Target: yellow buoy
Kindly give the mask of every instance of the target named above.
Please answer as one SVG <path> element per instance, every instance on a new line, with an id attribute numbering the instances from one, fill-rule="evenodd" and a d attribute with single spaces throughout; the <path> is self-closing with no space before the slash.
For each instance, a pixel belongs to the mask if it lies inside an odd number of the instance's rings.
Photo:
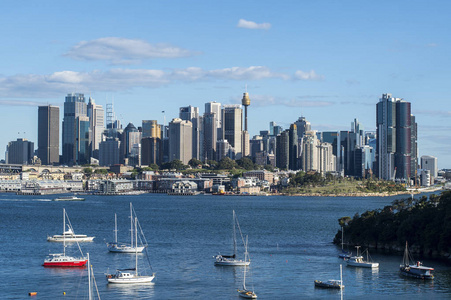
<path id="1" fill-rule="evenodd" d="M 37 292 L 29 292 L 29 296 L 33 296 L 37 295 Z"/>

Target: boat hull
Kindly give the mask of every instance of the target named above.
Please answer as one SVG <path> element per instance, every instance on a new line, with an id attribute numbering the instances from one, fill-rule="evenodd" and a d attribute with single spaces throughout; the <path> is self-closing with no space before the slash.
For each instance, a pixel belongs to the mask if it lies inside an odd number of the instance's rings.
<path id="1" fill-rule="evenodd" d="M 86 266 L 87 262 L 87 258 L 86 260 L 64 261 L 60 262 L 45 261 L 43 265 L 45 267 L 82 267 Z"/>
<path id="2" fill-rule="evenodd" d="M 348 260 L 347 265 L 350 266 L 354 267 L 371 268 L 377 268 L 379 267 L 379 263 L 363 262 L 364 263 L 349 262 Z"/>
<path id="3" fill-rule="evenodd" d="M 68 243 L 73 242 L 92 242 L 95 237 L 79 237 L 81 238 L 67 237 L 63 238 L 62 236 L 53 236 L 47 238 L 47 241 L 52 242 L 64 242 Z"/>
<path id="4" fill-rule="evenodd" d="M 327 282 L 323 282 L 319 280 L 315 280 L 314 285 L 315 283 L 315 287 L 325 288 L 334 289 L 339 289 L 344 288 L 344 285 L 332 283 Z"/>
<path id="5" fill-rule="evenodd" d="M 137 248 L 124 245 L 122 245 L 108 244 L 108 249 L 110 252 L 117 253 L 134 253 L 138 252 L 139 253 L 143 252 L 143 251 L 145 247 L 143 246 L 135 247 Z"/>
<path id="6" fill-rule="evenodd" d="M 400 267 L 400 274 L 403 276 L 411 278 L 427 280 L 431 280 L 434 279 L 434 275 L 430 274 L 427 274 L 415 273 L 410 269 L 412 268 Z"/>
<path id="7" fill-rule="evenodd" d="M 129 278 L 119 278 L 111 277 L 113 278 L 108 278 L 108 283 L 117 284 L 135 284 L 148 283 L 152 282 L 155 277 L 154 275 L 150 276 L 136 276 Z"/>
<path id="8" fill-rule="evenodd" d="M 216 260 L 214 264 L 220 266 L 249 266 L 250 264 L 250 262 L 249 261 L 235 260 L 226 260 L 222 259 L 224 260 Z"/>
<path id="9" fill-rule="evenodd" d="M 239 296 L 243 298 L 250 299 L 256 299 L 257 297 L 257 296 L 254 292 L 247 290 L 238 290 Z"/>

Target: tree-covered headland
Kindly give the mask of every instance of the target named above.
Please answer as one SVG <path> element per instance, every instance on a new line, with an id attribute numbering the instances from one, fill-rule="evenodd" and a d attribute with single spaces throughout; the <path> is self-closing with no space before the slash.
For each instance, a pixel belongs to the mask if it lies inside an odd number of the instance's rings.
<path id="1" fill-rule="evenodd" d="M 419 254 L 429 256 L 439 256 L 445 258 L 451 258 L 451 191 L 445 191 L 439 195 L 431 194 L 429 197 L 423 196 L 417 199 L 411 197 L 399 200 L 395 200 L 392 204 L 376 210 L 367 211 L 360 215 L 357 214 L 353 217 L 343 217 L 338 220 L 340 226 L 344 227 L 344 243 L 351 246 L 358 245 L 365 247 L 386 250 L 402 251 L 407 241 L 411 250 Z M 341 244 L 341 230 L 339 230 L 335 236 L 334 241 L 335 244 Z"/>

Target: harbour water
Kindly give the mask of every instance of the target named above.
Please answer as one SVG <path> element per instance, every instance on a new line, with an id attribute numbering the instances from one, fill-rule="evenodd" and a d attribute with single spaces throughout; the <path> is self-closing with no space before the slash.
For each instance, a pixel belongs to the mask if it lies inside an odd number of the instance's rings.
<path id="1" fill-rule="evenodd" d="M 370 209 L 381 208 L 402 197 L 295 197 L 273 196 L 266 197 L 226 196 L 173 196 L 158 194 L 107 197 L 101 196 L 84 196 L 86 201 L 51 201 L 52 196 L 19 196 L 12 194 L 0 194 L 0 260 L 3 274 L 0 289 L 2 299 L 28 299 L 28 292 L 38 292 L 32 299 L 87 299 L 87 269 L 60 269 L 44 268 L 42 264 L 47 254 L 62 252 L 62 244 L 46 242 L 47 235 L 60 234 L 62 230 L 62 212 L 65 207 L 76 233 L 96 236 L 93 242 L 80 244 L 84 253 L 89 252 L 102 299 L 238 299 L 237 289 L 241 287 L 244 268 L 214 266 L 214 255 L 220 253 L 227 254 L 231 253 L 232 231 L 232 210 L 235 210 L 244 235 L 248 235 L 251 263 L 246 281 L 248 288 L 253 288 L 260 299 L 340 299 L 340 291 L 314 288 L 314 280 L 340 279 L 340 264 L 343 264 L 344 299 L 412 298 L 451 299 L 451 266 L 439 261 L 424 259 L 424 264 L 435 268 L 435 279 L 431 281 L 412 280 L 399 276 L 398 270 L 403 254 L 371 253 L 373 260 L 380 263 L 379 269 L 375 270 L 346 267 L 345 263 L 337 257 L 340 248 L 332 244 L 333 237 L 339 228 L 337 220 L 344 216 L 352 216 Z M 119 240 L 129 241 L 129 202 L 132 202 L 149 244 L 150 258 L 156 277 L 152 284 L 119 286 L 108 284 L 104 274 L 119 268 L 134 267 L 134 254 L 109 253 L 105 243 L 113 240 L 114 214 L 118 214 Z M 68 254 L 77 254 L 76 243 L 67 247 Z"/>

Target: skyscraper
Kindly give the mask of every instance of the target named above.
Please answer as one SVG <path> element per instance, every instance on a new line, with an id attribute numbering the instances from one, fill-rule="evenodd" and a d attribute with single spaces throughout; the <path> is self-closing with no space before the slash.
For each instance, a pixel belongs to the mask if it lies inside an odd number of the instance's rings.
<path id="1" fill-rule="evenodd" d="M 59 163 L 59 119 L 59 107 L 50 105 L 46 106 L 38 106 L 38 157 L 40 158 L 43 165 L 53 165 Z"/>
<path id="2" fill-rule="evenodd" d="M 158 124 L 156 120 L 143 120 L 142 123 L 142 138 L 152 137 L 161 139 L 161 135 L 162 131 L 161 129 L 161 125 Z"/>
<path id="3" fill-rule="evenodd" d="M 186 120 L 182 120 L 179 118 L 174 118 L 169 124 L 169 161 L 177 159 L 181 161 L 186 164 L 193 158 L 192 153 L 192 123 Z"/>
<path id="4" fill-rule="evenodd" d="M 229 144 L 233 147 L 234 151 L 234 159 L 240 159 L 242 156 L 242 130 L 243 132 L 242 123 L 242 112 L 241 105 L 224 105 L 222 112 L 222 135 L 223 139 L 228 141 Z"/>
<path id="5" fill-rule="evenodd" d="M 294 123 L 297 127 L 297 134 L 299 139 L 303 139 L 302 138 L 306 132 L 311 130 L 311 125 L 309 121 L 307 121 L 305 117 L 299 117 L 299 119 Z"/>
<path id="6" fill-rule="evenodd" d="M 193 139 L 191 144 L 193 148 L 192 151 L 192 158 L 201 159 L 201 149 L 200 145 L 202 145 L 201 138 L 201 133 L 202 123 L 199 114 L 199 107 L 192 107 L 191 105 L 186 107 L 180 107 L 179 112 L 179 119 L 189 121 L 192 123 L 192 137 Z"/>
<path id="7" fill-rule="evenodd" d="M 95 104 L 95 100 L 90 97 L 87 107 L 87 115 L 89 118 L 90 127 L 91 135 L 90 141 L 91 151 L 91 156 L 97 159 L 99 158 L 99 147 L 101 140 L 102 142 L 103 133 L 105 129 L 105 112 L 102 106 Z"/>
<path id="8" fill-rule="evenodd" d="M 76 93 L 72 93 L 67 95 L 65 99 L 64 106 L 64 112 L 62 136 L 62 163 L 64 164 L 73 165 L 77 164 L 78 152 L 76 139 L 77 135 L 77 123 L 76 119 L 81 116 L 82 117 L 87 117 L 87 107 L 84 95 Z"/>
<path id="9" fill-rule="evenodd" d="M 208 113 L 206 112 L 203 117 L 203 125 L 204 133 L 203 146 L 204 150 L 203 151 L 204 155 L 203 160 L 214 160 L 216 151 L 216 143 L 218 139 L 217 116 L 216 112 L 212 112 Z"/>
<path id="10" fill-rule="evenodd" d="M 376 106 L 377 109 L 376 114 L 377 142 L 376 151 L 376 164 L 378 177 L 386 180 L 401 179 L 407 181 L 411 178 L 411 174 L 412 134 L 411 129 L 411 123 L 412 119 L 411 110 L 411 103 L 399 98 L 394 98 L 389 94 L 383 94 Z"/>

